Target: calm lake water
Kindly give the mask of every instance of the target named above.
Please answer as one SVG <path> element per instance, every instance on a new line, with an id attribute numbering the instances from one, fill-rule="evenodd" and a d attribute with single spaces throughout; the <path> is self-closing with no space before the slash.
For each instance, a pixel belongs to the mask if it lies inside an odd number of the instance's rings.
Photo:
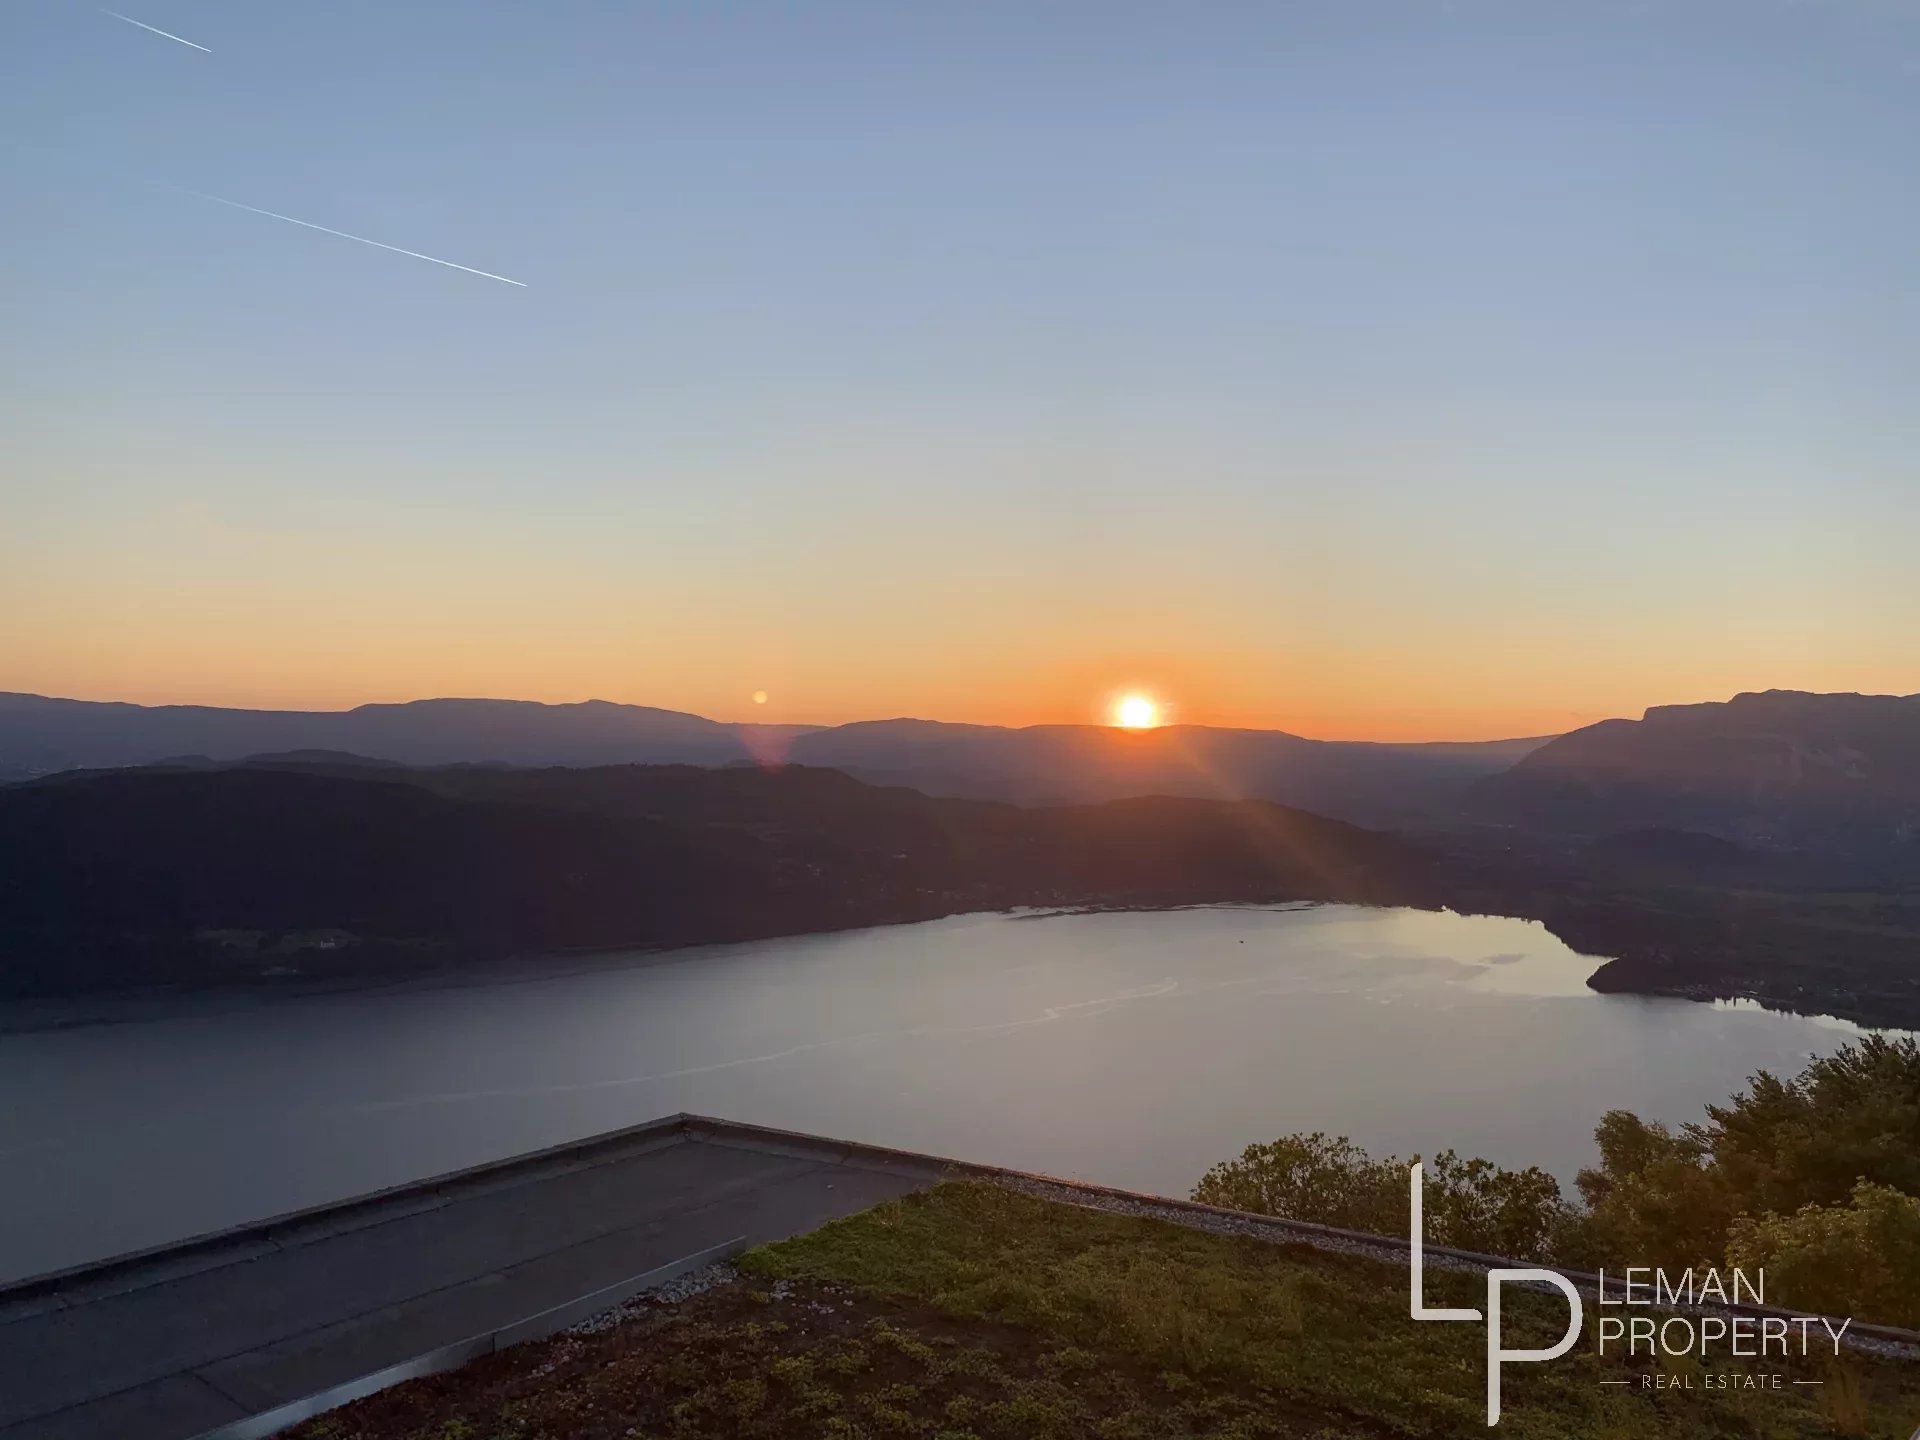
<path id="1" fill-rule="evenodd" d="M 1183 1195 L 1212 1162 L 1290 1130 L 1341 1132 L 1379 1154 L 1455 1150 L 1571 1176 L 1592 1158 L 1591 1128 L 1611 1106 L 1670 1120 L 1694 1119 L 1760 1068 L 1791 1072 L 1859 1032 L 1841 1023 L 1669 1000 L 1594 995 L 1582 983 L 1594 967 L 1530 921 L 1329 906 L 1053 916 L 968 916 L 920 925 L 490 975 L 484 982 L 237 1003 L 231 999 L 119 1008 L 108 1023 L 0 1036 L 0 1280 L 45 1271 L 686 1110 Z M 12 1010 L 0 1026 L 45 1013 Z"/>

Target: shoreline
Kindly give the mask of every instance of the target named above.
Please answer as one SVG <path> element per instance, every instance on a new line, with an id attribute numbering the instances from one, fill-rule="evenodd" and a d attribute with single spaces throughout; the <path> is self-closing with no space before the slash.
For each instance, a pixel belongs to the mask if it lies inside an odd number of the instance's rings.
<path id="1" fill-rule="evenodd" d="M 984 908 L 929 917 L 727 940 L 608 946 L 500 956 L 476 956 L 390 972 L 299 973 L 237 977 L 197 985 L 88 992 L 69 995 L 0 997 L 0 1039 L 117 1025 L 224 1015 L 281 1003 L 367 995 L 497 987 L 684 962 L 695 952 L 821 939 L 986 917 L 1031 921 L 1104 915 L 1174 913 L 1214 909 L 1287 914 L 1358 902 L 1299 899 L 1263 901 L 1208 901 L 1159 904 L 1123 902 Z M 1920 1027 L 1868 1016 L 1870 1008 L 1809 997 L 1804 1007 L 1750 987 L 1648 983 L 1619 985 L 1596 983 L 1615 969 L 1636 969 L 1634 960 L 1582 952 L 1542 917 L 1490 909 L 1423 906 L 1357 905 L 1366 910 L 1404 909 L 1527 921 L 1539 924 L 1593 969 L 1583 983 L 1594 994 L 1682 1001 L 1781 1014 L 1864 1033 L 1915 1034 Z"/>

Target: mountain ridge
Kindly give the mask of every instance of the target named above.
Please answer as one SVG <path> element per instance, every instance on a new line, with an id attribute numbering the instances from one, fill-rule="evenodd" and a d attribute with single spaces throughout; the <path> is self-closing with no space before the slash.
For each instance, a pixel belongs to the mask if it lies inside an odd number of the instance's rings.
<path id="1" fill-rule="evenodd" d="M 15 779 L 55 772 L 152 764 L 190 755 L 224 763 L 262 754 L 332 752 L 409 765 L 807 764 L 839 769 L 877 783 L 907 785 L 933 795 L 1037 803 L 1078 803 L 1148 793 L 1223 799 L 1264 799 L 1370 824 L 1432 819 L 1454 804 L 1472 782 L 1506 766 L 1543 740 L 1411 743 L 1313 740 L 1283 731 L 1181 725 L 1132 732 L 1088 723 L 1006 727 L 901 717 L 819 726 L 726 722 L 678 711 L 599 700 L 566 703 L 453 697 L 367 704 L 340 711 L 247 710 L 205 706 L 147 706 L 0 692 L 0 774 Z"/>
<path id="2" fill-rule="evenodd" d="M 1593 835 L 1648 829 L 1695 830 L 1751 846 L 1840 848 L 1904 843 L 1920 833 L 1920 696 L 1768 690 L 1743 692 L 1726 701 L 1649 707 L 1640 720 L 1612 719 L 1557 737 L 1475 786 L 1468 808 L 1477 815 L 1540 832 Z"/>

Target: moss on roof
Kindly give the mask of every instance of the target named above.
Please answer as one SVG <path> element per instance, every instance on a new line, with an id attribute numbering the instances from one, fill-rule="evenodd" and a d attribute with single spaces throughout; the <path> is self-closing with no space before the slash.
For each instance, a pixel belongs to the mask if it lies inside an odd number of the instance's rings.
<path id="1" fill-rule="evenodd" d="M 928 1440 L 1045 1440 L 1049 1437 L 1411 1437 L 1484 1435 L 1484 1333 L 1478 1325 L 1416 1324 L 1407 1315 L 1405 1269 L 1363 1257 L 1194 1231 L 1172 1224 L 1060 1205 L 983 1182 L 945 1183 L 742 1257 L 740 1280 L 601 1334 L 559 1336 L 378 1395 L 301 1427 L 297 1440 L 598 1440 L 602 1437 L 924 1437 Z M 1641 1390 L 1636 1368 L 1596 1359 L 1586 1341 L 1563 1361 L 1508 1369 L 1500 1435 L 1535 1440 L 1763 1440 L 1850 1435 L 1906 1440 L 1920 1416 L 1920 1364 L 1852 1358 L 1839 1370 L 1795 1361 L 1791 1377 L 1825 1383 L 1759 1392 L 1707 1388 L 1708 1374 L 1742 1373 L 1761 1362 L 1691 1363 L 1662 1372 L 1677 1389 Z M 1509 1343 L 1545 1345 L 1558 1338 L 1564 1313 L 1550 1297 L 1508 1295 Z M 1433 1303 L 1473 1304 L 1483 1288 L 1478 1276 L 1429 1272 Z"/>

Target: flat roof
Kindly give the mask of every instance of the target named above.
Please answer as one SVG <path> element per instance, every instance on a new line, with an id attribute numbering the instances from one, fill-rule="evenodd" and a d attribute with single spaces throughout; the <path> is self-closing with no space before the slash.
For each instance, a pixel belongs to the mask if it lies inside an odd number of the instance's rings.
<path id="1" fill-rule="evenodd" d="M 733 1242 L 756 1244 L 805 1232 L 936 1180 L 938 1160 L 674 1115 L 627 1130 L 0 1289 L 0 1437 L 9 1440 L 120 1440 L 128 1435 L 183 1440 L 297 1400 Z"/>
<path id="2" fill-rule="evenodd" d="M 951 1176 L 1020 1182 L 1053 1198 L 1275 1241 L 1329 1245 L 1396 1261 L 1409 1241 L 950 1159 L 680 1113 L 639 1126 L 142 1252 L 0 1286 L 0 1440 L 196 1440 L 247 1440 L 292 1420 L 270 1413 L 329 1393 L 328 1405 L 383 1386 L 557 1329 L 712 1256 L 792 1236 Z M 1425 1253 L 1481 1268 L 1529 1263 L 1429 1243 Z M 1914 1351 L 1920 1332 L 1856 1323 L 1848 1333 Z M 1713 1307 L 1734 1313 L 1792 1315 L 1800 1312 L 1748 1304 Z M 1552 1266 L 1590 1292 L 1598 1276 Z"/>

